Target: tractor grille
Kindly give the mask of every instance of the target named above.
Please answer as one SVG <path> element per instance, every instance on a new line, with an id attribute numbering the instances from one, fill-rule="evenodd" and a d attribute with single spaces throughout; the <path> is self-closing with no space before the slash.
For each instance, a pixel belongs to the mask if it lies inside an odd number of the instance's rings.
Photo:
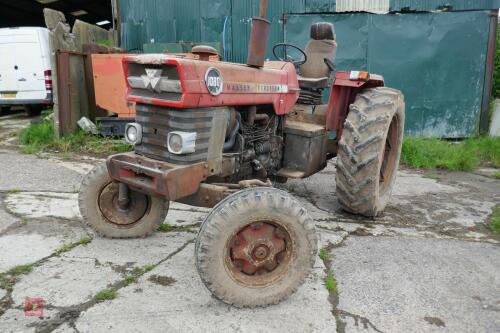
<path id="1" fill-rule="evenodd" d="M 189 164 L 206 161 L 208 156 L 208 149 L 214 110 L 213 108 L 194 109 L 176 109 L 152 105 L 137 104 L 136 109 L 136 122 L 143 126 L 143 139 L 141 144 L 135 147 L 136 153 L 152 158 L 176 164 Z M 171 154 L 168 150 L 167 141 L 168 133 L 174 131 L 197 132 L 196 149 L 195 153 L 184 155 L 179 155 Z"/>
<path id="2" fill-rule="evenodd" d="M 128 96 L 131 96 L 146 99 L 155 99 L 175 101 L 179 101 L 182 96 L 182 90 L 181 83 L 178 72 L 176 67 L 171 65 L 158 65 L 150 64 L 146 65 L 133 63 L 129 63 L 127 69 L 127 80 L 131 89 Z"/>

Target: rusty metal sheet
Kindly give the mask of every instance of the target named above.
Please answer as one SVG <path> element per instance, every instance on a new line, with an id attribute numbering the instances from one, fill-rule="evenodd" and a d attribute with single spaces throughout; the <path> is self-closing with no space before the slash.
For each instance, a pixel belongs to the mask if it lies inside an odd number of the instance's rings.
<path id="1" fill-rule="evenodd" d="M 57 122 L 58 134 L 61 136 L 75 132 L 77 129 L 77 121 L 83 116 L 88 116 L 89 104 L 85 80 L 84 59 L 85 55 L 81 53 L 69 51 L 58 51 L 56 55 L 57 77 L 58 101 L 58 124 Z"/>
<path id="2" fill-rule="evenodd" d="M 132 188 L 141 192 L 164 197 L 173 201 L 190 196 L 198 191 L 200 185 L 208 176 L 208 166 L 205 162 L 188 165 L 178 165 L 152 159 L 133 153 L 116 154 L 107 158 L 107 163 L 108 171 L 111 178 L 115 181 L 129 185 Z"/>

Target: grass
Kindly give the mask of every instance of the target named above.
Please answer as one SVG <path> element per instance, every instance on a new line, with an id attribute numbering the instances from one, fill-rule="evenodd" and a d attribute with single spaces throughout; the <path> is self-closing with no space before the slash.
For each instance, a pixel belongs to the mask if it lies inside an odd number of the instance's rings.
<path id="1" fill-rule="evenodd" d="M 319 256 L 321 260 L 326 261 L 330 260 L 330 255 L 328 249 L 324 247 L 325 248 L 321 248 L 319 252 Z"/>
<path id="2" fill-rule="evenodd" d="M 133 276 L 127 276 L 125 279 L 126 284 L 128 285 L 134 283 L 136 283 L 138 279 L 137 277 L 132 275 Z"/>
<path id="3" fill-rule="evenodd" d="M 112 40 L 108 39 L 97 39 L 96 42 L 96 44 L 105 46 L 109 47 L 113 47 L 114 46 L 114 42 Z"/>
<path id="4" fill-rule="evenodd" d="M 495 167 L 500 168 L 500 138 L 484 137 L 473 138 L 467 139 L 459 143 L 454 143 L 443 140 L 435 139 L 416 138 L 410 137 L 404 140 L 401 159 L 401 163 L 411 168 L 436 169 L 444 169 L 454 171 L 470 171 L 477 167 L 484 162 L 490 163 Z"/>
<path id="5" fill-rule="evenodd" d="M 500 207 L 499 205 L 493 212 L 491 216 L 491 221 L 490 228 L 493 234 L 500 235 Z"/>
<path id="6" fill-rule="evenodd" d="M 9 270 L 7 273 L 11 275 L 22 275 L 29 274 L 33 269 L 33 265 L 19 265 L 21 266 L 17 266 Z"/>
<path id="7" fill-rule="evenodd" d="M 500 179 L 500 172 L 497 172 L 493 174 L 493 177 L 497 179 Z"/>
<path id="8" fill-rule="evenodd" d="M 158 231 L 166 233 L 171 232 L 183 232 L 194 233 L 194 231 L 190 228 L 193 226 L 174 226 L 167 224 L 161 224 L 158 229 Z"/>
<path id="9" fill-rule="evenodd" d="M 76 245 L 73 243 L 69 243 L 65 244 L 59 248 L 55 250 L 56 255 L 57 254 L 59 254 L 63 253 L 68 252 L 73 249 Z"/>
<path id="10" fill-rule="evenodd" d="M 137 282 L 139 277 L 143 276 L 146 273 L 151 271 L 156 267 L 153 265 L 145 265 L 147 266 L 139 267 L 135 267 L 130 275 L 125 278 L 125 281 L 127 285 Z"/>
<path id="11" fill-rule="evenodd" d="M 57 254 L 60 254 L 71 251 L 71 250 L 77 246 L 81 245 L 85 245 L 89 244 L 92 240 L 92 238 L 88 237 L 86 237 L 81 239 L 77 242 L 73 243 L 69 243 L 65 244 L 54 252 Z"/>
<path id="12" fill-rule="evenodd" d="M 161 224 L 158 229 L 158 231 L 163 232 L 170 232 L 174 229 L 173 228 L 171 225 L 167 224 Z"/>
<path id="13" fill-rule="evenodd" d="M 4 273 L 0 273 L 0 289 L 11 289 L 17 281 L 17 277 L 21 275 L 25 275 L 30 273 L 33 269 L 33 265 L 21 265 L 15 267 Z"/>
<path id="14" fill-rule="evenodd" d="M 155 267 L 154 265 L 145 265 L 143 268 L 146 274 L 146 272 L 148 272 L 152 271 Z"/>
<path id="15" fill-rule="evenodd" d="M 337 293 L 338 289 L 337 288 L 337 282 L 332 272 L 330 272 L 325 278 L 325 286 L 328 291 L 333 293 Z"/>
<path id="16" fill-rule="evenodd" d="M 116 291 L 106 289 L 99 292 L 95 295 L 95 299 L 99 302 L 102 302 L 107 300 L 111 300 L 115 299 L 118 295 Z"/>
<path id="17" fill-rule="evenodd" d="M 109 139 L 87 134 L 83 130 L 60 139 L 56 138 L 54 130 L 54 122 L 50 119 L 45 119 L 38 123 L 31 124 L 19 134 L 19 140 L 23 146 L 23 152 L 30 154 L 38 154 L 44 152 L 53 151 L 65 153 L 75 152 L 99 155 L 107 155 L 117 153 L 126 152 L 132 150 L 131 146 L 120 140 Z"/>

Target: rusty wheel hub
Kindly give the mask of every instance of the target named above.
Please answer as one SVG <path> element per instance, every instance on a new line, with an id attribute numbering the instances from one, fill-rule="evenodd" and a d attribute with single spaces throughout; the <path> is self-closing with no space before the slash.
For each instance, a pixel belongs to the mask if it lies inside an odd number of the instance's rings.
<path id="1" fill-rule="evenodd" d="M 265 222 L 261 222 L 252 224 L 241 229 L 230 242 L 230 261 L 233 267 L 233 271 L 249 276 L 261 276 L 272 273 L 288 258 L 287 246 L 289 241 L 288 233 L 281 227 L 271 223 Z"/>
<path id="2" fill-rule="evenodd" d="M 119 184 L 111 183 L 102 190 L 98 200 L 99 207 L 102 214 L 110 223 L 123 226 L 133 225 L 142 219 L 148 211 L 150 205 L 148 196 L 137 192 L 129 191 L 129 203 L 126 208 L 121 208 L 118 202 Z"/>

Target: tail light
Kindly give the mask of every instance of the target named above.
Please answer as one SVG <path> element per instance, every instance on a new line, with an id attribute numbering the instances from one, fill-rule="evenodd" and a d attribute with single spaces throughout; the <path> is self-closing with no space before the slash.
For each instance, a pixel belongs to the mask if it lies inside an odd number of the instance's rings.
<path id="1" fill-rule="evenodd" d="M 365 71 L 352 71 L 351 70 L 349 79 L 353 81 L 359 81 L 357 80 L 364 81 L 368 81 L 370 78 L 370 73 Z"/>
<path id="2" fill-rule="evenodd" d="M 45 72 L 44 70 L 45 84 L 47 92 L 52 93 L 53 87 L 52 75 L 52 71 L 50 70 L 46 70 Z"/>

